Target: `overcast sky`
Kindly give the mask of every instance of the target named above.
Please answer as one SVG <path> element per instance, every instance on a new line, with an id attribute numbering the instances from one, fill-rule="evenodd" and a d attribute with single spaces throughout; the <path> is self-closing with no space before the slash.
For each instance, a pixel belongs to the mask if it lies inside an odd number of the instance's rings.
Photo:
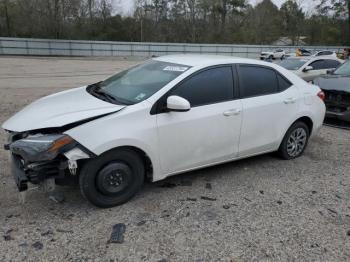
<path id="1" fill-rule="evenodd" d="M 134 6 L 134 0 L 115 0 L 116 3 L 120 2 L 121 7 L 123 10 L 123 14 L 131 14 Z M 310 10 L 314 4 L 314 1 L 310 0 L 298 0 L 299 3 L 303 6 L 305 10 Z M 280 7 L 286 0 L 272 0 L 276 5 Z M 254 5 L 259 2 L 261 2 L 261 0 L 249 0 L 250 3 Z"/>

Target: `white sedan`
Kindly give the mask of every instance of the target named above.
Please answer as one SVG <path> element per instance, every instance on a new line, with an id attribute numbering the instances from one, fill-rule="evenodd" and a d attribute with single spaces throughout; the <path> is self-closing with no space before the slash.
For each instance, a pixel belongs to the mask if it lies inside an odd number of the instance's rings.
<path id="1" fill-rule="evenodd" d="M 305 57 L 300 57 L 288 58 L 278 63 L 281 66 L 291 71 L 306 81 L 312 81 L 319 76 L 327 74 L 327 70 L 333 70 L 343 63 L 344 61 L 335 57 L 329 56 L 309 56 Z"/>
<path id="2" fill-rule="evenodd" d="M 155 181 L 161 180 L 169 176 L 204 167 L 275 151 L 284 159 L 292 159 L 302 155 L 311 136 L 315 135 L 321 126 L 325 115 L 324 95 L 318 87 L 307 83 L 289 71 L 275 64 L 248 59 L 214 56 L 176 55 L 156 58 L 119 73 L 101 82 L 47 96 L 29 105 L 4 123 L 3 127 L 9 134 L 8 142 L 4 147 L 10 151 L 15 180 L 20 191 L 26 190 L 29 184 L 49 184 L 51 189 L 55 182 L 61 184 L 67 180 L 77 178 L 83 195 L 96 206 L 109 207 L 121 204 L 133 197 L 141 187 L 145 178 Z"/>
<path id="3" fill-rule="evenodd" d="M 322 51 L 318 51 L 314 54 L 311 56 L 329 56 L 335 58 L 337 58 L 337 53 L 335 51 L 323 50 Z"/>
<path id="4" fill-rule="evenodd" d="M 270 60 L 275 59 L 279 59 L 283 60 L 284 59 L 286 55 L 285 51 L 281 49 L 276 49 L 278 50 L 270 51 L 261 52 L 260 58 L 261 60 L 265 60 L 270 59 Z"/>

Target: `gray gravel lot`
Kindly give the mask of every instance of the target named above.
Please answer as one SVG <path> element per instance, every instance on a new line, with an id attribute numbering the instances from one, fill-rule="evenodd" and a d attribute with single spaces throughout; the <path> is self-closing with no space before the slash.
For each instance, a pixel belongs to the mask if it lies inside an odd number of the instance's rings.
<path id="1" fill-rule="evenodd" d="M 221 261 L 350 261 L 350 131 L 327 127 L 323 127 L 320 133 L 309 145 L 303 157 L 292 161 L 283 161 L 271 154 L 234 162 L 176 176 L 154 184 L 148 183 L 133 200 L 121 206 L 109 209 L 98 209 L 87 203 L 80 195 L 78 188 L 73 187 L 63 188 L 66 200 L 62 203 L 54 203 L 41 191 L 31 190 L 26 194 L 26 204 L 21 204 L 11 175 L 6 152 L 0 148 L 0 261 Z M 0 123 L 27 104 L 40 97 L 62 90 L 95 82 L 124 68 L 136 64 L 138 60 L 114 59 L 89 59 L 0 57 Z M 117 222 L 126 224 L 125 241 L 121 244 L 108 243 L 112 228 Z M 1 129 L 0 144 L 5 143 L 5 134 Z"/>

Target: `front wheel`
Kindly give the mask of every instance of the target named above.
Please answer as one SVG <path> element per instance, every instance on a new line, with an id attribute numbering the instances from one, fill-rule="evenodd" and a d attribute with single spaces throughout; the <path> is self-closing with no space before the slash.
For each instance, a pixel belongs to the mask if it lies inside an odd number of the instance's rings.
<path id="1" fill-rule="evenodd" d="M 288 130 L 282 142 L 278 151 L 279 154 L 282 158 L 287 160 L 296 158 L 301 156 L 303 153 L 307 145 L 309 137 L 310 132 L 308 127 L 305 123 L 301 122 L 297 121 L 299 122 L 294 123 Z"/>
<path id="2" fill-rule="evenodd" d="M 128 149 L 117 149 L 105 153 L 91 160 L 84 165 L 79 176 L 79 182 L 82 195 L 94 205 L 105 208 L 119 205 L 125 203 L 137 193 L 141 187 L 144 181 L 145 170 L 143 161 L 139 155 L 133 151 Z"/>

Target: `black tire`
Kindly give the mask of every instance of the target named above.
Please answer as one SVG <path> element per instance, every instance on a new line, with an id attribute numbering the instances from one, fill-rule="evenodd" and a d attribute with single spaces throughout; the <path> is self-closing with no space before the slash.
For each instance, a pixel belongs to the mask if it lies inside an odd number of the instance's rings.
<path id="1" fill-rule="evenodd" d="M 90 202 L 96 206 L 104 208 L 120 205 L 131 199 L 140 189 L 144 181 L 145 172 L 144 163 L 141 157 L 133 151 L 128 149 L 115 149 L 107 152 L 98 157 L 89 160 L 83 167 L 79 175 L 79 184 L 82 195 Z M 117 183 L 114 179 L 119 179 Z"/>
<path id="2" fill-rule="evenodd" d="M 300 121 L 296 122 L 289 128 L 284 137 L 278 151 L 279 156 L 284 159 L 287 160 L 293 159 L 301 156 L 306 148 L 308 143 L 310 132 L 309 128 L 308 127 L 304 122 Z M 305 142 L 304 139 L 294 140 L 295 141 L 294 146 L 296 147 L 293 147 L 292 138 L 295 134 L 299 134 L 299 130 L 301 135 L 300 137 L 305 136 Z M 302 148 L 301 146 L 301 142 L 304 141 Z M 288 142 L 291 141 L 290 143 Z M 292 149 L 294 148 L 295 150 Z"/>
<path id="3" fill-rule="evenodd" d="M 268 59 L 273 60 L 274 58 L 273 54 L 272 56 L 271 54 Z"/>
<path id="4" fill-rule="evenodd" d="M 285 59 L 285 55 L 282 55 L 282 56 L 280 60 L 284 60 Z"/>

